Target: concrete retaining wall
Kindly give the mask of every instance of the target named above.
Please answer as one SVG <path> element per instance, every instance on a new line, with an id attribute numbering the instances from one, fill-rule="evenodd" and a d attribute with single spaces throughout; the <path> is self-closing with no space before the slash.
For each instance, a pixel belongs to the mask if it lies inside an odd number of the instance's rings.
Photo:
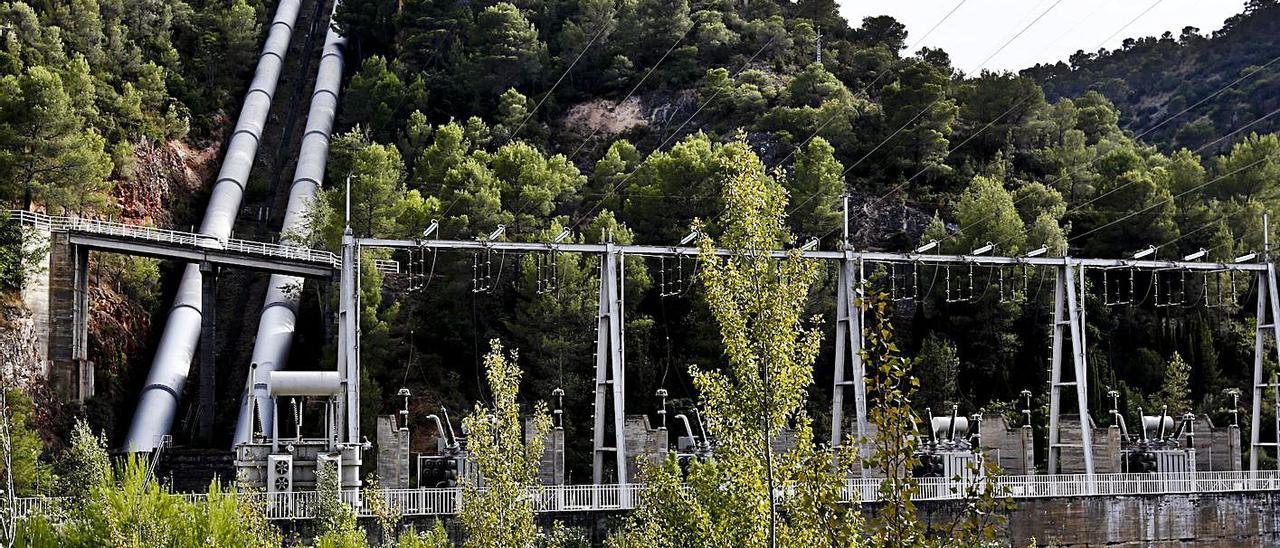
<path id="1" fill-rule="evenodd" d="M 1016 548 L 1028 546 L 1034 538 L 1039 546 L 1075 547 L 1080 546 L 1221 546 L 1244 547 L 1280 545 L 1280 493 L 1219 494 L 1025 499 L 1017 500 L 1017 509 L 1010 513 L 1003 540 Z M 928 502 L 918 505 L 930 521 L 941 524 L 950 521 L 961 506 L 953 502 Z"/>

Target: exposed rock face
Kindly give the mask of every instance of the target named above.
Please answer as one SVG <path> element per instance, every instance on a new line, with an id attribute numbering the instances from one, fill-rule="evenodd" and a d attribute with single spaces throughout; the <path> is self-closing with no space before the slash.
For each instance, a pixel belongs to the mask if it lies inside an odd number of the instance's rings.
<path id="1" fill-rule="evenodd" d="M 152 223 L 161 226 L 172 225 L 172 215 L 175 203 L 188 200 L 201 189 L 213 174 L 219 150 L 218 145 L 197 149 L 182 141 L 175 140 L 159 145 L 144 141 L 136 145 L 134 176 L 128 180 L 119 182 L 112 191 L 121 210 L 121 218 Z"/>
<path id="2" fill-rule="evenodd" d="M 45 375 L 45 366 L 42 356 L 42 334 L 36 318 L 20 303 L 4 303 L 3 308 L 3 318 L 0 322 L 0 378 L 24 388 L 31 388 L 36 381 Z"/>
<path id="3" fill-rule="evenodd" d="M 645 117 L 643 105 L 638 97 L 632 97 L 614 107 L 613 101 L 605 99 L 590 101 L 578 104 L 569 109 L 561 123 L 564 128 L 584 139 L 594 135 L 608 137 L 634 128 L 646 126 L 648 122 Z"/>

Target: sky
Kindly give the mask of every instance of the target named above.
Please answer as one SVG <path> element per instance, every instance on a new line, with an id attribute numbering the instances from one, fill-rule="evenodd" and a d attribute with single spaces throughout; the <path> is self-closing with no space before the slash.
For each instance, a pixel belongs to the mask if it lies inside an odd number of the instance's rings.
<path id="1" fill-rule="evenodd" d="M 1128 37 L 1157 36 L 1171 30 L 1176 37 L 1185 26 L 1196 26 L 1205 34 L 1220 29 L 1225 19 L 1243 10 L 1245 0 L 839 0 L 841 14 L 856 28 L 865 16 L 890 15 L 907 26 L 910 54 L 925 46 L 945 49 L 951 56 L 953 66 L 969 74 L 984 69 L 1016 71 L 1039 63 L 1063 60 L 1078 50 L 1095 51 L 1100 47 L 1116 48 Z M 987 62 L 982 64 L 1006 42 L 1056 2 L 1060 2 L 1037 22 Z M 956 12 L 921 41 L 923 35 L 958 4 Z M 1126 27 L 1129 22 L 1154 4 L 1154 8 Z"/>

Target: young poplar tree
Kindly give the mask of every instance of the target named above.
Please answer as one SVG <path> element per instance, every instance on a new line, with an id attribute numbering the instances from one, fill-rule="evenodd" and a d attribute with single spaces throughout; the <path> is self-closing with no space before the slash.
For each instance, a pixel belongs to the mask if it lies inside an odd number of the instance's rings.
<path id="1" fill-rule="evenodd" d="M 522 435 L 522 423 L 517 397 L 521 375 L 515 351 L 504 353 L 501 343 L 496 338 L 484 360 L 493 407 L 477 404 L 473 413 L 462 421 L 467 435 L 467 447 L 484 487 L 478 486 L 474 478 L 464 477 L 462 504 L 459 515 L 466 534 L 465 546 L 469 548 L 533 548 L 538 540 L 538 530 L 534 521 L 538 468 L 544 449 L 544 439 L 551 426 L 551 419 L 544 403 L 539 403 L 534 410 L 529 441 Z"/>
<path id="2" fill-rule="evenodd" d="M 691 465 L 685 481 L 674 462 L 645 470 L 647 489 L 624 533 L 612 541 L 615 546 L 852 546 L 860 543 L 861 521 L 855 505 L 840 504 L 840 490 L 848 467 L 836 454 L 816 448 L 805 406 L 821 338 L 816 319 L 802 316 L 810 289 L 820 273 L 817 264 L 794 253 L 779 260 L 770 253 L 794 241 L 785 224 L 786 193 L 742 141 L 726 145 L 723 188 L 723 233 L 716 242 L 705 236 L 700 241 L 701 280 L 712 313 L 720 327 L 726 364 L 715 370 L 691 369 L 701 397 L 707 429 L 716 443 L 714 458 Z M 795 447 L 776 454 L 772 445 L 785 426 L 795 431 Z M 715 254 L 716 245 L 729 250 L 728 257 Z"/>

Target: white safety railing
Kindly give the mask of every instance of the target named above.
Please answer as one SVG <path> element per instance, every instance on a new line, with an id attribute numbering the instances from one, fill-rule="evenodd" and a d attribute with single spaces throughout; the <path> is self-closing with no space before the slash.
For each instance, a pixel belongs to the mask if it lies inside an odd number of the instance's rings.
<path id="1" fill-rule="evenodd" d="M 233 239 L 221 242 L 215 238 L 198 233 L 172 230 L 117 222 L 66 216 L 55 216 L 22 210 L 9 210 L 8 217 L 12 221 L 44 231 L 68 232 L 117 237 L 140 241 L 163 243 L 183 247 L 195 247 L 203 249 L 213 249 L 251 255 L 300 261 L 326 265 L 336 268 L 340 266 L 340 258 L 330 251 L 317 250 L 301 246 Z"/>
<path id="2" fill-rule="evenodd" d="M 1261 471 L 1257 472 L 1209 472 L 1157 474 L 1099 474 L 1092 477 L 1082 475 L 996 476 L 996 496 L 1016 499 L 1062 497 L 1269 492 L 1280 492 L 1280 471 Z M 541 487 L 530 492 L 536 511 L 545 513 L 564 512 L 613 511 L 632 510 L 643 495 L 643 484 L 617 485 L 569 485 Z M 419 489 L 345 490 L 340 498 L 362 517 L 372 517 L 370 497 L 380 497 L 385 503 L 385 507 L 406 516 L 453 515 L 460 510 L 464 494 L 462 488 L 423 488 Z M 259 504 L 270 520 L 302 520 L 315 518 L 320 497 L 316 491 L 240 495 Z M 976 485 L 977 479 L 957 481 L 946 478 L 925 478 L 918 481 L 917 501 L 962 499 L 968 496 L 968 487 Z M 70 498 L 30 497 L 16 499 L 14 514 L 20 518 L 38 514 L 55 515 L 62 505 L 71 502 Z M 882 480 L 878 478 L 856 478 L 848 480 L 843 497 L 844 502 L 872 502 L 877 501 Z M 202 500 L 204 494 L 175 495 L 193 503 Z"/>

